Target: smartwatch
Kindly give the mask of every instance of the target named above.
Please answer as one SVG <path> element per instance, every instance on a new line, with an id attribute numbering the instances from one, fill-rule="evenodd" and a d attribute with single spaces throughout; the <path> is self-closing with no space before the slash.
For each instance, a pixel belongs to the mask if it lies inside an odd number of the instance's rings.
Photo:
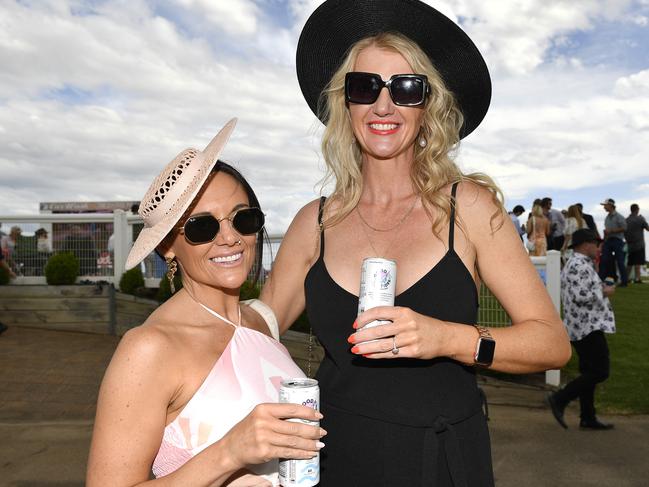
<path id="1" fill-rule="evenodd" d="M 482 367 L 488 367 L 492 364 L 494 356 L 496 342 L 492 337 L 488 329 L 477 324 L 473 326 L 477 329 L 479 334 L 474 357 L 474 365 Z"/>

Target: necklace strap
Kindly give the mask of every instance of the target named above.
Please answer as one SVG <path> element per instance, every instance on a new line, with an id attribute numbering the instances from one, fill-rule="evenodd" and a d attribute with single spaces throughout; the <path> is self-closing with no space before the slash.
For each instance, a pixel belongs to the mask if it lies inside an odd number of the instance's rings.
<path id="1" fill-rule="evenodd" d="M 408 210 L 400 220 L 396 224 L 391 227 L 386 229 L 382 229 L 375 227 L 368 223 L 368 221 L 364 218 L 359 209 L 358 205 L 356 206 L 356 210 L 362 222 L 368 227 L 373 230 L 377 232 L 388 232 L 396 229 L 400 227 L 408 217 L 412 211 L 413 211 L 417 201 L 417 197 L 415 197 L 412 204 Z"/>
<path id="2" fill-rule="evenodd" d="M 241 326 L 241 308 L 239 304 L 238 308 L 238 324 L 236 324 L 231 321 L 205 305 L 204 304 L 197 301 L 200 306 L 201 306 L 207 311 L 214 316 L 227 323 L 237 328 Z"/>

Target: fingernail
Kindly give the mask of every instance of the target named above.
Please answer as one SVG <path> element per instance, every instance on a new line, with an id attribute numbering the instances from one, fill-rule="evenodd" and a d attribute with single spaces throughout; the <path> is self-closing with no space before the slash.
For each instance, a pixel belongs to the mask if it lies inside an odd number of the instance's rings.
<path id="1" fill-rule="evenodd" d="M 327 435 L 327 431 L 322 428 L 320 428 L 320 437 L 322 437 L 326 435 Z"/>
<path id="2" fill-rule="evenodd" d="M 321 449 L 326 445 L 322 442 L 318 441 L 316 444 L 316 447 L 319 449 Z"/>
<path id="3" fill-rule="evenodd" d="M 316 416 L 318 419 L 322 419 L 324 417 L 321 413 L 316 411 Z"/>
<path id="4" fill-rule="evenodd" d="M 357 321 L 354 321 L 353 325 L 351 326 L 355 329 L 359 328 L 358 327 L 358 325 Z"/>
<path id="5" fill-rule="evenodd" d="M 354 334 L 353 334 L 349 336 L 347 340 L 349 342 L 347 343 L 353 344 L 355 342 L 355 338 Z"/>
<path id="6" fill-rule="evenodd" d="M 358 354 L 359 348 L 358 346 L 357 346 L 355 346 L 351 348 L 351 352 L 356 354 L 357 352 Z"/>

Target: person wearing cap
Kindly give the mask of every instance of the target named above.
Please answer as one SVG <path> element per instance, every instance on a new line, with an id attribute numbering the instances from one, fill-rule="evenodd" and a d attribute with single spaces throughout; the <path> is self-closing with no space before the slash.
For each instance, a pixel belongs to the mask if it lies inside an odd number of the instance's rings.
<path id="1" fill-rule="evenodd" d="M 501 202 L 498 189 L 490 178 L 480 174 L 464 175 L 450 157 L 452 150 L 481 123 L 490 103 L 491 85 L 486 63 L 471 40 L 454 22 L 418 0 L 327 0 L 308 18 L 298 42 L 296 63 L 299 83 L 309 106 L 326 126 L 321 147 L 334 188 L 331 196 L 313 201 L 299 211 L 285 236 L 261 298 L 273 308 L 284 330 L 306 309 L 310 325 L 326 352 L 317 373 L 328 443 L 321 456 L 321 486 L 493 486 L 489 435 L 475 367 L 523 373 L 562 366 L 570 357 L 570 345 L 564 327 Z M 375 307 L 358 315 L 362 261 L 374 257 L 389 259 L 397 264 L 395 307 Z M 477 325 L 478 288 L 483 280 L 511 315 L 514 327 L 490 329 Z M 370 328 L 364 325 L 379 319 L 393 322 Z"/>
<path id="2" fill-rule="evenodd" d="M 642 283 L 641 276 L 641 267 L 646 263 L 644 231 L 649 231 L 649 225 L 644 217 L 638 213 L 640 209 L 638 204 L 634 203 L 630 207 L 631 214 L 626 218 L 627 228 L 625 235 L 628 247 L 627 274 L 629 276 L 633 268 L 634 275 L 634 283 L 638 284 Z"/>
<path id="3" fill-rule="evenodd" d="M 264 216 L 252 188 L 237 170 L 217 158 L 235 126 L 233 118 L 203 151 L 186 149 L 161 171 L 143 198 L 138 212 L 145 223 L 127 258 L 126 268 L 133 268 L 154 250 L 163 255 L 169 264 L 168 280 L 180 273 L 184 287 L 163 304 L 141 325 L 124 334 L 102 381 L 88 464 L 87 486 L 129 486 L 147 483 L 153 470 L 153 485 L 211 486 L 278 485 L 278 458 L 312 458 L 323 445 L 319 440 L 325 431 L 314 425 L 287 422 L 284 418 L 317 421 L 322 417 L 315 409 L 298 404 L 278 404 L 278 391 L 281 380 L 304 375 L 278 340 L 277 323 L 272 312 L 258 300 L 239 303 L 240 289 L 255 264 L 260 268 L 264 233 Z"/>
<path id="4" fill-rule="evenodd" d="M 615 333 L 615 319 L 609 297 L 615 290 L 615 286 L 603 283 L 595 270 L 594 263 L 600 240 L 591 229 L 579 229 L 573 233 L 570 247 L 575 251 L 561 271 L 561 295 L 564 314 L 564 322 L 573 345 L 578 355 L 580 375 L 558 391 L 547 396 L 553 416 L 563 428 L 568 428 L 564 415 L 567 405 L 573 400 L 580 398 L 580 429 L 605 430 L 613 428 L 613 425 L 601 422 L 597 417 L 594 402 L 594 396 L 596 385 L 608 379 L 610 367 L 609 352 L 605 334 Z"/>
<path id="5" fill-rule="evenodd" d="M 625 218 L 616 211 L 615 199 L 609 198 L 600 203 L 607 213 L 604 224 L 604 242 L 602 246 L 599 272 L 600 278 L 605 279 L 612 276 L 616 281 L 616 264 L 620 277 L 620 283 L 619 287 L 626 287 L 628 284 L 628 275 L 626 270 L 624 245 L 625 247 L 624 233 L 627 228 L 627 223 Z"/>

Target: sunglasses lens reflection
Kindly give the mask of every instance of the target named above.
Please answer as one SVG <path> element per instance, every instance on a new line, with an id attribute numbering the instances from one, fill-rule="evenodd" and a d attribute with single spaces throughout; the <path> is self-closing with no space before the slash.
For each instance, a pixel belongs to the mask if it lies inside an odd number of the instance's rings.
<path id="1" fill-rule="evenodd" d="M 424 96 L 424 85 L 421 79 L 408 77 L 394 79 L 391 85 L 391 94 L 396 104 L 409 105 L 416 105 L 422 103 Z"/>
<path id="2" fill-rule="evenodd" d="M 234 216 L 232 220 L 233 226 L 237 232 L 243 235 L 249 235 L 257 233 L 263 228 L 264 222 L 264 215 L 259 208 L 248 208 L 250 209 L 239 210 Z"/>
<path id="3" fill-rule="evenodd" d="M 184 226 L 186 238 L 193 243 L 203 243 L 212 241 L 218 233 L 221 224 L 211 215 L 203 215 L 196 217 L 191 217 Z"/>
<path id="4" fill-rule="evenodd" d="M 347 97 L 349 102 L 363 104 L 370 104 L 376 101 L 383 86 L 383 82 L 375 76 L 362 73 L 349 73 L 354 75 L 347 77 Z"/>

